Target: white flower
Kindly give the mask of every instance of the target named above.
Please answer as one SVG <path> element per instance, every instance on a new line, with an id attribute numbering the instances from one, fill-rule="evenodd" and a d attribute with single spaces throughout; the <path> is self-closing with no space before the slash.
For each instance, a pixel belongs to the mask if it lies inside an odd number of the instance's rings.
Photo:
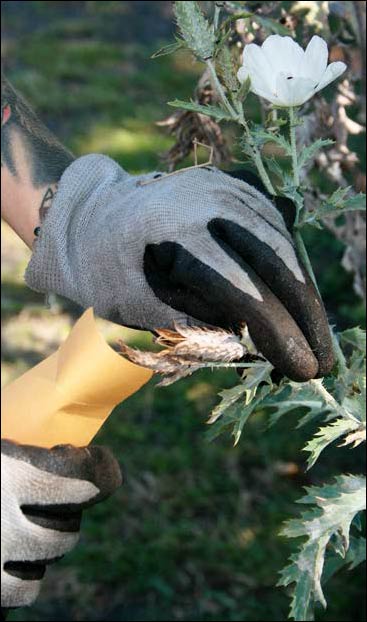
<path id="1" fill-rule="evenodd" d="M 289 36 L 271 35 L 264 42 L 261 47 L 255 44 L 246 45 L 243 54 L 243 63 L 237 74 L 239 81 L 244 82 L 249 76 L 251 81 L 251 91 L 278 106 L 284 107 L 299 106 L 342 74 L 346 68 L 345 62 L 334 62 L 328 65 L 328 50 L 326 42 L 320 36 L 313 36 L 305 51 Z"/>

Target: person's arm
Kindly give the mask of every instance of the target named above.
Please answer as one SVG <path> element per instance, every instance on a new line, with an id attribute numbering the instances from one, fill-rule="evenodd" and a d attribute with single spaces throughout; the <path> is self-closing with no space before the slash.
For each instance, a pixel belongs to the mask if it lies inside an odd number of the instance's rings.
<path id="1" fill-rule="evenodd" d="M 2 87 L 1 172 L 2 179 L 1 190 L 1 216 L 31 249 L 35 235 L 34 231 L 43 219 L 44 214 L 51 204 L 57 189 L 57 184 L 62 174 L 75 158 L 44 125 L 26 101 L 14 88 L 2 74 Z"/>

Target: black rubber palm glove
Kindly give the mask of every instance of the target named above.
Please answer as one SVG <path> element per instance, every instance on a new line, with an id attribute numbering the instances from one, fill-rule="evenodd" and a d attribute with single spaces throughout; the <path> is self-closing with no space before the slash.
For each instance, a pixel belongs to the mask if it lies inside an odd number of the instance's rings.
<path id="1" fill-rule="evenodd" d="M 174 322 L 196 324 L 200 322 L 236 330 L 240 324 L 247 323 L 250 335 L 258 349 L 278 370 L 294 380 L 303 381 L 326 374 L 333 364 L 331 338 L 323 305 L 308 274 L 298 257 L 290 231 L 276 204 L 281 208 L 288 202 L 269 199 L 256 179 L 242 172 L 240 180 L 211 167 L 190 169 L 171 176 L 155 173 L 132 177 L 110 158 L 100 154 L 91 154 L 75 160 L 63 173 L 55 200 L 48 212 L 26 273 L 27 284 L 37 290 L 56 292 L 77 302 L 84 307 L 93 306 L 97 314 L 124 325 L 147 329 L 173 328 Z"/>

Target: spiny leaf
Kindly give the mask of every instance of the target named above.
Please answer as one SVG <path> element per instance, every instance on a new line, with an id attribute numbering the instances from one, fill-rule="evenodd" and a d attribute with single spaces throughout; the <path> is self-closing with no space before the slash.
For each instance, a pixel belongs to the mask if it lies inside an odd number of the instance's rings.
<path id="1" fill-rule="evenodd" d="M 210 416 L 210 417 L 206 423 L 211 424 L 215 422 L 221 415 L 225 413 L 228 408 L 232 406 L 243 396 L 244 396 L 247 389 L 243 384 L 239 384 L 231 388 L 224 390 L 219 393 L 221 400 L 219 404 L 214 408 Z"/>
<path id="2" fill-rule="evenodd" d="M 299 519 L 291 519 L 283 527 L 281 534 L 290 537 L 306 537 L 307 539 L 300 547 L 297 553 L 291 556 L 289 565 L 281 571 L 281 577 L 277 585 L 287 586 L 295 583 L 292 598 L 290 616 L 297 620 L 312 620 L 314 603 L 319 602 L 326 607 L 326 603 L 321 586 L 321 578 L 323 570 L 326 548 L 331 538 L 336 534 L 341 534 L 343 541 L 344 557 L 349 549 L 349 532 L 351 523 L 357 513 L 365 509 L 365 478 L 361 476 L 343 475 L 336 478 L 334 483 L 325 485 L 321 487 L 311 487 L 306 489 L 308 494 L 298 502 L 312 505 L 311 509 L 303 513 Z"/>
<path id="3" fill-rule="evenodd" d="M 342 407 L 356 419 L 361 422 L 366 420 L 366 396 L 365 392 L 360 394 L 354 394 L 353 396 L 345 397 L 342 403 Z"/>
<path id="4" fill-rule="evenodd" d="M 232 92 L 238 90 L 239 86 L 239 82 L 234 72 L 234 65 L 231 53 L 227 46 L 221 48 L 218 55 L 216 59 L 216 64 L 218 72 L 228 90 Z"/>
<path id="5" fill-rule="evenodd" d="M 151 57 L 153 59 L 163 56 L 165 56 L 173 53 L 184 47 L 182 41 L 178 40 L 176 42 L 168 44 L 169 45 L 164 46 L 152 54 Z"/>
<path id="6" fill-rule="evenodd" d="M 218 106 L 208 105 L 200 105 L 193 101 L 189 102 L 178 100 L 177 99 L 169 102 L 168 103 L 170 106 L 206 115 L 214 118 L 218 121 L 226 120 L 230 121 L 233 120 L 229 113 L 223 109 Z"/>
<path id="7" fill-rule="evenodd" d="M 356 422 L 350 419 L 339 418 L 328 425 L 321 427 L 310 441 L 309 440 L 303 449 L 311 454 L 307 460 L 308 469 L 314 465 L 321 453 L 327 446 L 342 436 L 344 436 L 349 433 L 354 432 L 359 428 L 359 424 Z"/>
<path id="8" fill-rule="evenodd" d="M 301 169 L 309 159 L 313 159 L 317 152 L 322 148 L 332 145 L 335 141 L 328 139 L 317 139 L 314 143 L 307 147 L 303 147 L 300 153 L 298 160 L 298 168 Z"/>
<path id="9" fill-rule="evenodd" d="M 262 404 L 262 408 L 271 408 L 275 411 L 270 416 L 270 426 L 274 425 L 282 416 L 296 409 L 307 408 L 309 412 L 307 414 L 307 422 L 323 413 L 329 412 L 330 408 L 322 399 L 320 396 L 316 395 L 312 387 L 306 384 L 293 383 L 289 383 L 267 397 Z M 303 419 L 302 424 L 307 423 Z"/>
<path id="10" fill-rule="evenodd" d="M 358 327 L 354 327 L 356 328 L 349 329 L 339 333 L 340 339 L 342 345 L 351 345 L 362 352 L 366 352 L 366 331 Z"/>
<path id="11" fill-rule="evenodd" d="M 278 145 L 284 151 L 285 155 L 291 155 L 292 152 L 290 143 L 280 134 L 269 132 L 260 127 L 255 127 L 251 132 L 255 142 L 259 147 L 269 142 L 272 142 Z"/>
<path id="12" fill-rule="evenodd" d="M 272 385 L 271 377 L 270 375 L 273 368 L 270 363 L 264 362 L 245 369 L 241 384 L 224 391 L 220 393 L 222 400 L 214 409 L 207 423 L 211 424 L 215 423 L 216 428 L 218 419 L 223 418 L 219 423 L 220 431 L 228 428 L 227 422 L 234 426 L 232 433 L 235 438 L 235 444 L 237 444 L 241 435 L 244 425 L 251 414 L 269 392 Z M 210 438 L 214 438 L 213 433 Z"/>
<path id="13" fill-rule="evenodd" d="M 249 76 L 248 76 L 241 85 L 241 86 L 237 94 L 237 100 L 242 103 L 244 102 L 246 98 L 250 91 L 251 85 L 251 80 Z"/>
<path id="14" fill-rule="evenodd" d="M 348 198 L 344 198 L 346 193 L 350 189 L 348 188 L 341 189 L 341 188 L 336 191 L 318 207 L 312 212 L 306 213 L 301 224 L 308 224 L 314 226 L 318 226 L 318 221 L 324 217 L 333 216 L 338 216 L 346 212 L 353 211 L 364 211 L 366 208 L 366 195 L 362 193 Z"/>
<path id="15" fill-rule="evenodd" d="M 241 409 L 238 419 L 234 426 L 232 433 L 234 437 L 234 446 L 237 445 L 242 434 L 243 428 L 249 417 L 258 407 L 261 407 L 261 404 L 265 396 L 269 393 L 271 385 L 267 384 L 260 387 L 256 393 L 256 399 L 254 396 L 249 403 Z"/>
<path id="16" fill-rule="evenodd" d="M 337 571 L 346 566 L 348 570 L 352 570 L 366 559 L 366 542 L 365 538 L 352 536 L 350 540 L 349 548 L 344 558 L 337 554 L 330 555 L 326 558 L 322 578 L 325 584 Z"/>
<path id="17" fill-rule="evenodd" d="M 286 27 L 277 21 L 273 19 L 265 17 L 259 16 L 261 15 L 256 14 L 256 20 L 264 29 L 268 33 L 273 33 L 285 36 L 293 36 L 292 32 Z"/>
<path id="18" fill-rule="evenodd" d="M 196 1 L 176 1 L 174 4 L 174 11 L 178 26 L 183 38 L 188 46 L 200 60 L 206 60 L 213 57 L 215 46 L 215 38 L 214 27 L 208 23 Z"/>

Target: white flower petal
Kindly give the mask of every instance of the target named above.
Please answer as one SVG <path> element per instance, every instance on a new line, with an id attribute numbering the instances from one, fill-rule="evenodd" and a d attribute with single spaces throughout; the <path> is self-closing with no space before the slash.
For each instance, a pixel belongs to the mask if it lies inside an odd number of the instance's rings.
<path id="1" fill-rule="evenodd" d="M 266 88 L 270 88 L 274 82 L 274 78 L 272 69 L 267 60 L 261 48 L 255 44 L 249 44 L 245 46 L 243 54 L 243 66 L 250 76 L 251 80 L 256 76 L 260 76 Z"/>
<path id="2" fill-rule="evenodd" d="M 313 79 L 315 86 L 320 81 L 326 69 L 328 60 L 328 50 L 326 41 L 316 35 L 313 36 L 306 49 L 301 67 L 300 76 Z"/>
<path id="3" fill-rule="evenodd" d="M 297 106 L 302 104 L 310 98 L 314 93 L 314 81 L 308 78 L 297 77 L 292 79 L 288 79 L 287 74 L 282 73 L 277 76 L 276 83 L 276 93 L 279 101 L 278 105 L 283 106 Z"/>
<path id="4" fill-rule="evenodd" d="M 319 91 L 325 87 L 341 75 L 345 71 L 347 67 L 345 63 L 340 61 L 331 63 L 327 68 L 325 72 L 320 81 L 315 89 L 315 93 Z"/>
<path id="5" fill-rule="evenodd" d="M 247 68 L 243 66 L 241 66 L 238 71 L 237 73 L 237 77 L 238 79 L 241 83 L 245 82 L 245 81 L 249 75 L 249 72 Z"/>
<path id="6" fill-rule="evenodd" d="M 279 35 L 270 35 L 264 42 L 261 48 L 267 60 L 273 71 L 273 79 L 278 74 L 283 72 L 288 76 L 294 77 L 300 74 L 300 68 L 302 64 L 304 55 L 304 51 L 291 37 L 287 36 L 283 37 Z"/>
<path id="7" fill-rule="evenodd" d="M 260 75 L 256 74 L 251 75 L 247 69 L 241 66 L 237 73 L 238 80 L 242 83 L 250 76 L 251 83 L 250 90 L 257 95 L 266 99 L 274 103 L 273 100 L 273 94 L 271 90 L 267 86 L 262 79 Z"/>

